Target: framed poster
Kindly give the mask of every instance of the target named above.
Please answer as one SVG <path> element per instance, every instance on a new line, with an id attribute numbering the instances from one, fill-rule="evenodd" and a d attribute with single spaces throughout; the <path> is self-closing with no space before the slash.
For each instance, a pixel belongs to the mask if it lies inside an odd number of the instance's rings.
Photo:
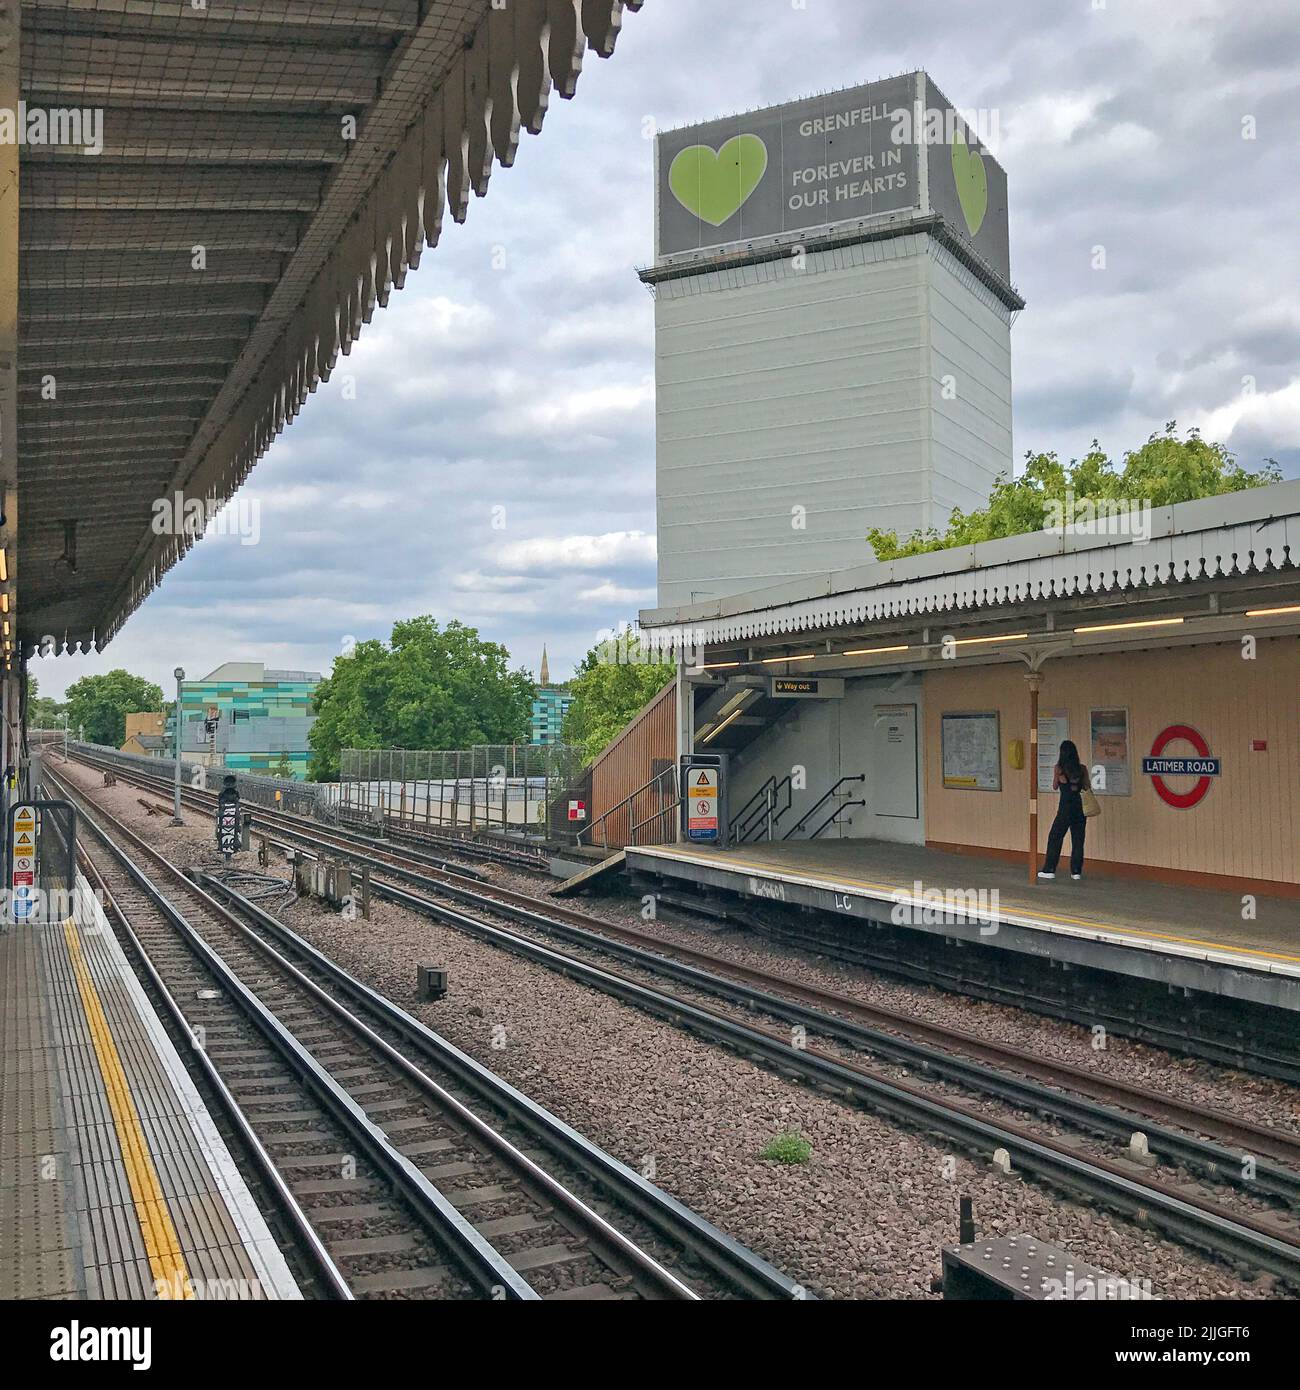
<path id="1" fill-rule="evenodd" d="M 1131 796 L 1131 770 L 1128 709 L 1111 707 L 1089 710 L 1090 750 L 1089 768 L 1092 774 L 1093 790 L 1097 796 Z"/>
<path id="2" fill-rule="evenodd" d="M 1069 737 L 1068 713 L 1058 713 L 1039 714 L 1037 754 L 1037 788 L 1039 793 L 1052 793 L 1054 769 L 1058 759 L 1060 744 Z"/>
<path id="3" fill-rule="evenodd" d="M 942 779 L 944 788 L 992 791 L 1001 791 L 999 715 L 997 711 L 943 713 L 941 717 Z"/>

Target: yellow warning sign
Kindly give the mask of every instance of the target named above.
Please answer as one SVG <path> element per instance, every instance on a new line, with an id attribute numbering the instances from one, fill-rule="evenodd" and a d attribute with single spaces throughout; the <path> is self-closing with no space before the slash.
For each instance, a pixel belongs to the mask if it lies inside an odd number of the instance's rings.
<path id="1" fill-rule="evenodd" d="M 716 838 L 718 831 L 718 770 L 709 768 L 692 769 L 690 781 L 687 824 L 688 838 Z"/>
<path id="2" fill-rule="evenodd" d="M 31 846 L 33 842 L 31 834 L 27 832 L 15 833 L 14 842 L 16 846 L 26 847 Z"/>

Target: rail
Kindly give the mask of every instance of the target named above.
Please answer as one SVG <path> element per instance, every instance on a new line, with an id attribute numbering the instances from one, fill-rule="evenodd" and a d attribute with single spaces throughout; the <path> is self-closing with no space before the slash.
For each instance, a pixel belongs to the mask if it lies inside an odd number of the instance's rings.
<path id="1" fill-rule="evenodd" d="M 856 774 L 842 777 L 814 804 L 794 826 L 782 836 L 782 840 L 790 839 L 805 826 L 824 805 L 839 793 L 841 787 L 847 783 L 858 782 L 865 782 L 865 774 Z M 865 800 L 855 800 L 841 803 L 807 838 L 815 839 L 847 809 L 851 806 L 865 806 Z"/>
<path id="2" fill-rule="evenodd" d="M 476 1115 L 453 1091 L 463 1086 L 518 1128 L 531 1147 L 540 1147 L 601 1189 L 601 1199 L 646 1222 L 741 1296 L 789 1300 L 808 1296 L 799 1284 L 620 1161 L 343 968 L 235 888 L 201 869 L 192 869 L 185 889 L 209 905 L 238 911 L 229 923 L 255 948 L 303 987 L 313 998 L 360 1035 L 377 1039 L 382 1053 L 416 1085 L 452 1109 L 490 1148 L 504 1151 L 513 1142 Z M 539 1192 L 563 1213 L 600 1260 L 627 1265 L 637 1289 L 649 1289 L 652 1296 L 695 1299 L 699 1296 L 655 1254 L 601 1216 L 529 1151 L 514 1144 L 506 1156 L 520 1167 L 522 1187 Z M 96 809 L 129 843 L 137 842 L 162 863 L 161 857 L 100 807 Z M 440 1076 L 432 1081 L 422 1069 L 422 1061 L 436 1064 Z M 398 1042 L 379 1040 L 375 1028 L 397 1036 Z M 411 873 L 423 886 L 431 881 Z"/>
<path id="3" fill-rule="evenodd" d="M 788 773 L 778 782 L 773 773 L 758 789 L 729 823 L 728 834 L 729 843 L 748 843 L 751 832 L 759 826 L 766 824 L 768 841 L 772 839 L 775 825 L 792 806 L 793 792 L 792 776 Z M 786 794 L 785 803 L 780 809 L 776 809 L 776 801 L 783 788 Z"/>
<path id="4" fill-rule="evenodd" d="M 1236 1214 L 1212 1202 L 1103 1158 L 1077 1151 L 1069 1142 L 1017 1124 L 987 1118 L 909 1082 L 861 1066 L 853 1060 L 789 1041 L 788 1034 L 680 997 L 450 906 L 433 896 L 381 882 L 375 886 L 376 894 L 602 991 L 711 1041 L 722 1042 L 754 1060 L 923 1131 L 937 1131 L 970 1152 L 983 1155 L 1004 1147 L 1018 1167 L 1058 1188 L 1159 1228 L 1177 1239 L 1290 1280 L 1300 1277 L 1300 1245 L 1288 1232 L 1251 1213 Z M 559 924 L 538 911 L 505 913 L 554 935 Z"/>
<path id="5" fill-rule="evenodd" d="M 209 766 L 183 756 L 181 760 L 182 787 L 207 791 L 214 782 L 217 789 L 226 775 L 234 775 L 241 799 L 246 805 L 259 805 L 268 809 L 289 810 L 331 823 L 337 823 L 338 814 L 324 783 L 305 783 L 292 779 L 252 773 L 219 766 Z M 134 768 L 150 776 L 171 779 L 175 769 L 175 757 L 132 754 L 108 746 L 73 740 L 68 745 L 68 753 L 121 767 Z"/>

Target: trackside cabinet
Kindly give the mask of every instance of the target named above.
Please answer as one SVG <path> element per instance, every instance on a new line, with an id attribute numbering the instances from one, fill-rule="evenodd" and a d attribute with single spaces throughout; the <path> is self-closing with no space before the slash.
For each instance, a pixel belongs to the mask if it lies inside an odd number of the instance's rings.
<path id="1" fill-rule="evenodd" d="M 680 821 L 682 842 L 726 847 L 727 839 L 728 812 L 727 779 L 728 754 L 691 753 L 681 756 L 679 769 L 681 782 Z"/>

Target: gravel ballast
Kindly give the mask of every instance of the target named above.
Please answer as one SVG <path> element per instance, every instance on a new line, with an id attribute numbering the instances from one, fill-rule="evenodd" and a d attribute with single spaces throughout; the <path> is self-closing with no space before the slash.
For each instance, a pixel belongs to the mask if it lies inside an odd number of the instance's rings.
<path id="1" fill-rule="evenodd" d="M 1192 1298 L 1262 1297 L 1273 1292 L 1270 1278 L 1251 1281 L 1118 1217 L 1073 1202 L 948 1151 L 940 1141 L 911 1133 L 778 1076 L 581 985 L 392 904 L 375 903 L 372 920 L 349 921 L 315 904 L 298 903 L 284 919 L 334 958 L 614 1153 L 824 1297 L 927 1298 L 942 1246 L 955 1240 L 959 1196 L 973 1197 L 977 1230 L 983 1236 L 1028 1233 L 1064 1247 L 1115 1276 L 1148 1282 L 1157 1295 Z M 939 992 L 880 983 L 865 972 L 799 959 L 799 954 L 709 932 L 706 948 L 770 969 L 921 1014 Z M 190 824 L 178 830 L 140 808 L 135 787 L 102 788 L 100 775 L 74 768 L 73 776 L 116 814 L 178 862 L 214 865 L 210 822 L 188 812 Z M 784 1131 L 797 1131 L 812 1144 L 809 1163 L 785 1166 L 759 1158 L 765 1144 Z M 421 963 L 439 964 L 450 971 L 450 994 L 436 1005 L 415 1001 L 416 968 Z M 1032 1016 L 1021 1033 L 988 1031 L 987 1036 L 1031 1047 L 1038 1028 L 1083 1031 Z M 1117 1038 L 1097 1066 L 1139 1066 L 1137 1051 Z M 950 1020 L 978 1032 L 975 1017 L 1021 1019 L 1017 1011 L 984 1005 L 970 1012 Z M 1236 1085 L 1206 1069 L 1206 1082 L 1220 1107 Z M 701 945 L 701 933 L 659 921 L 655 932 Z M 538 893 L 537 880 L 504 874 L 499 881 Z M 1281 1104 L 1273 1083 L 1249 1082 Z M 1142 1048 L 1151 1066 L 1168 1055 Z M 629 909 L 623 920 L 642 927 L 639 913 Z"/>

